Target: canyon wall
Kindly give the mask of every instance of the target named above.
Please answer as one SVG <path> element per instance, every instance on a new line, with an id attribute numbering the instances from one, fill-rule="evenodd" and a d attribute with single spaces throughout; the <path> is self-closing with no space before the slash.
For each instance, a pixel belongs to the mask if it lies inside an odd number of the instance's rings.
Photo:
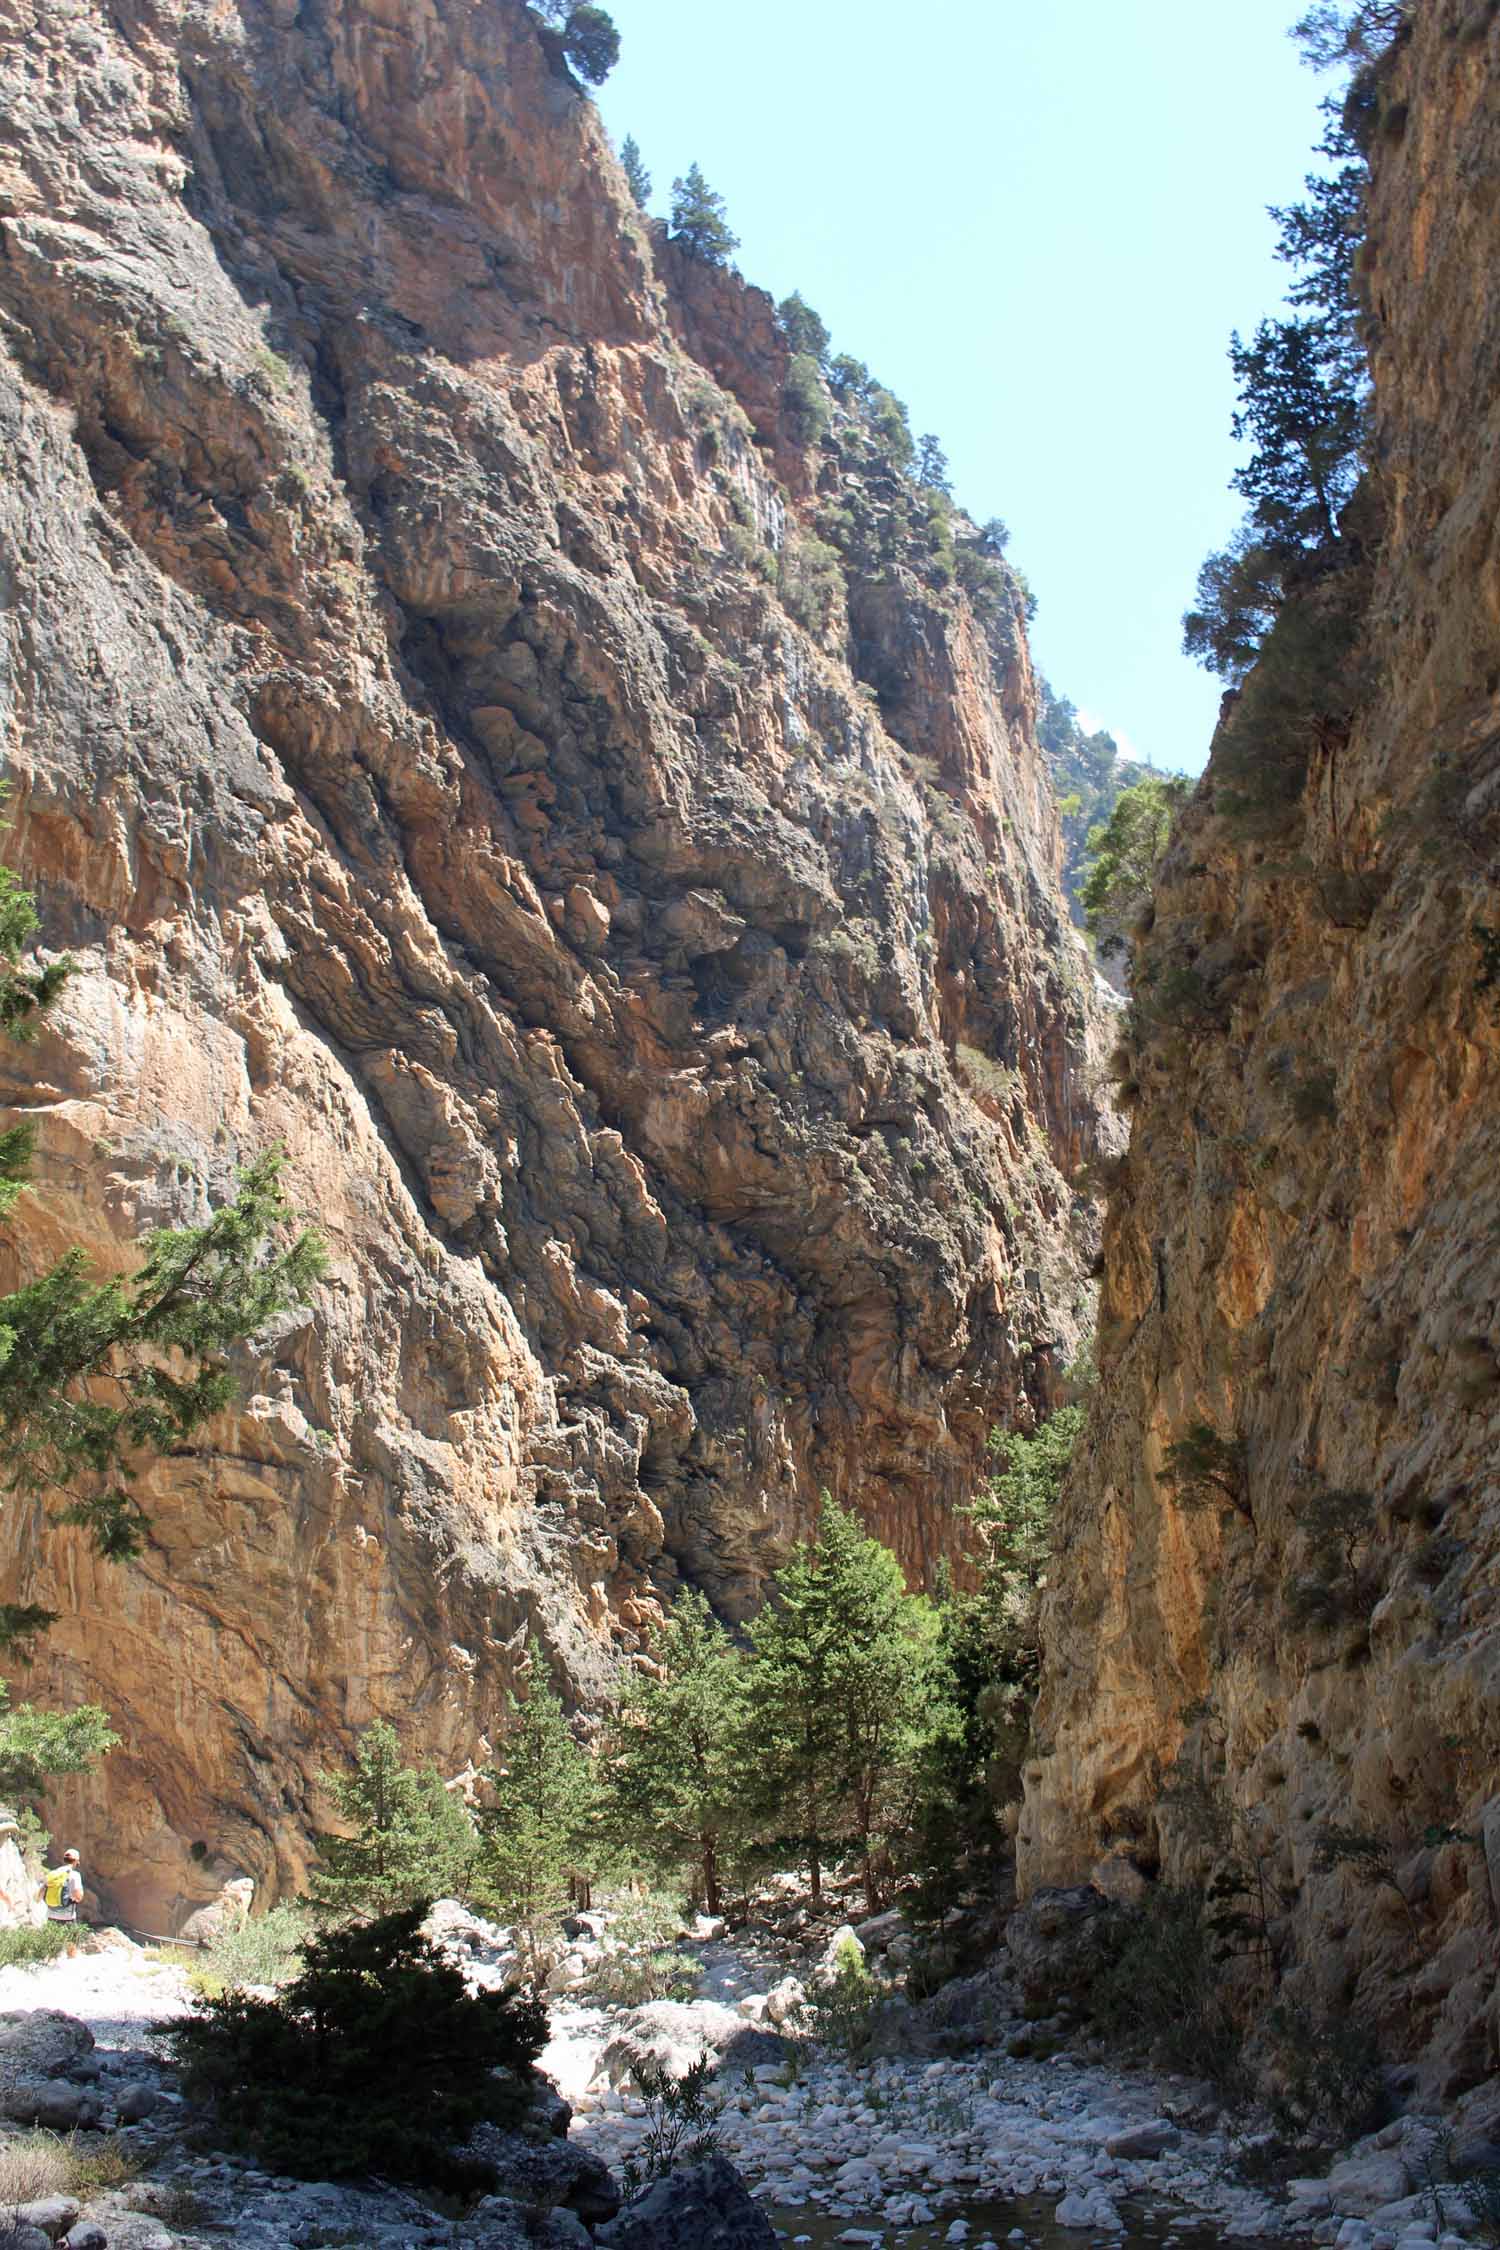
<path id="1" fill-rule="evenodd" d="M 13 862 L 37 894 L 46 946 L 78 966 L 37 1048 L 5 1053 L 0 1094 L 40 1126 L 37 1179 L 3 1245 L 10 1278 L 76 1242 L 118 1271 L 145 1227 L 199 1218 L 247 1156 L 277 1141 L 334 1262 L 316 1306 L 245 1361 L 242 1408 L 142 1483 L 153 1532 L 139 1567 L 110 1566 L 15 1499 L 0 1514 L 5 1593 L 62 1611 L 23 1687 L 48 1700 L 101 1699 L 124 1738 L 96 1781 L 57 1792 L 57 1814 L 119 1911 L 157 1927 L 238 1871 L 276 1889 L 299 1878 L 324 1768 L 376 1714 L 452 1772 L 485 1752 L 528 1631 L 584 1708 L 684 1579 L 740 1619 L 824 1486 L 856 1503 L 917 1577 L 947 1548 L 992 1427 L 1044 1412 L 1087 1319 L 1092 1209 L 1069 1183 L 1094 1146 L 1094 981 L 1057 889 L 1058 840 L 1017 596 L 979 609 L 899 545 L 833 579 L 810 526 L 844 501 L 876 540 L 910 499 L 841 412 L 821 443 L 784 404 L 788 351 L 764 294 L 680 254 L 636 213 L 592 107 L 520 0 L 0 1 L 0 429 L 0 710 Z"/>
<path id="2" fill-rule="evenodd" d="M 1500 2056 L 1495 1982 L 1500 1865 L 1500 638 L 1500 10 L 1432 0 L 1378 73 L 1369 234 L 1360 258 L 1375 383 L 1372 479 L 1345 532 L 1369 540 L 1368 604 L 1348 723 L 1296 722 L 1258 751 L 1244 733 L 1255 679 L 1227 706 L 1207 773 L 1177 834 L 1135 952 L 1136 1033 L 1117 1063 L 1134 1109 L 1130 1149 L 1107 1215 L 1098 1403 L 1066 1501 L 1019 1849 L 1025 1884 L 1079 1879 L 1107 1852 L 1172 1881 L 1201 1880 L 1205 1839 L 1183 1777 L 1219 1790 L 1242 1859 L 1259 1854 L 1270 1875 L 1275 1945 L 1300 1957 L 1299 1996 L 1339 2017 L 1361 2016 L 1442 2095 L 1474 2087 Z M 1347 595 L 1314 586 L 1298 602 L 1298 633 Z M 1165 1450 L 1197 1431 L 1197 1490 Z M 1338 1829 L 1361 1842 L 1321 1866 L 1318 1841 Z M 1287 663 L 1280 629 L 1262 666 Z"/>

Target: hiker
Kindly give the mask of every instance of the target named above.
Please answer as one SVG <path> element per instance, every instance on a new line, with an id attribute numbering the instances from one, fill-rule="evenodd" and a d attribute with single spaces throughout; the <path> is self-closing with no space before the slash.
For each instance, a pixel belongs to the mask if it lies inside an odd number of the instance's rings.
<path id="1" fill-rule="evenodd" d="M 80 1855 L 76 1849 L 67 1849 L 57 1867 L 46 1870 L 37 1894 L 45 1903 L 48 1922 L 77 1926 L 80 1906 L 83 1896 L 83 1885 L 80 1870 Z M 78 1946 L 71 1938 L 64 1949 L 68 1958 L 77 1958 Z"/>

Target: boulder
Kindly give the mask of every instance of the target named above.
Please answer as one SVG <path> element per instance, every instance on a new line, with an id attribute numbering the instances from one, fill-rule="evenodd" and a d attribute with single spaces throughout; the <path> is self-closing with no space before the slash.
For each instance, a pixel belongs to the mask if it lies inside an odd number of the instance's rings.
<path id="1" fill-rule="evenodd" d="M 1364 2217 L 1409 2195 L 1411 2185 L 1403 2159 L 1394 2151 L 1367 2150 L 1348 2157 L 1330 2171 L 1325 2182 L 1332 2209 L 1341 2217 Z"/>
<path id="2" fill-rule="evenodd" d="M 1105 2144 L 1107 2155 L 1118 2158 L 1141 2160 L 1151 2160 L 1176 2147 L 1182 2138 L 1179 2129 L 1166 2119 L 1155 2119 L 1128 2127 L 1108 2138 Z"/>
<path id="3" fill-rule="evenodd" d="M 635 2084 L 638 2067 L 645 2060 L 680 2080 L 696 2063 L 702 2053 L 708 2053 L 715 2066 L 736 2037 L 751 2035 L 736 2010 L 717 2002 L 700 2000 L 691 2002 L 656 2001 L 619 2016 L 614 2037 L 605 2046 L 596 2065 L 593 2082 L 603 2080 L 615 2088 Z"/>
<path id="4" fill-rule="evenodd" d="M 1023 2003 L 1029 2013 L 1050 2014 L 1060 2000 L 1071 2000 L 1087 1992 L 1110 1953 L 1117 1911 L 1091 1884 L 1069 1888 L 1046 1888 L 1036 1891 L 1028 1902 L 1009 1917 L 1005 1935 Z"/>
<path id="5" fill-rule="evenodd" d="M 465 2145 L 465 2155 L 476 2157 L 489 2169 L 496 2196 L 528 2211 L 549 2211 L 562 2205 L 590 2223 L 612 2217 L 621 2207 L 621 2190 L 602 2160 L 565 2139 L 549 2138 L 539 2141 L 486 2124 L 477 2127 Z"/>
<path id="6" fill-rule="evenodd" d="M 139 2123 L 152 2115 L 160 2105 L 160 2096 L 156 2089 L 147 2083 L 136 2081 L 121 2088 L 115 2098 L 116 2112 L 122 2123 Z"/>
<path id="7" fill-rule="evenodd" d="M 776 2250 L 777 2237 L 766 2215 L 753 2200 L 740 2174 L 723 2158 L 716 2157 L 657 2180 L 630 2201 L 616 2218 L 595 2232 L 600 2250 Z"/>
<path id="8" fill-rule="evenodd" d="M 1142 1902 L 1150 1886 L 1149 1880 L 1127 1854 L 1117 1852 L 1109 1854 L 1097 1863 L 1091 1872 L 1090 1885 L 1105 1899 L 1116 1904 L 1132 1906 Z"/>
<path id="9" fill-rule="evenodd" d="M 24 2074 L 47 2079 L 60 2074 L 94 2049 L 95 2040 L 87 2025 L 59 2010 L 38 2009 L 0 2013 L 0 2067 L 7 2075 Z"/>
<path id="10" fill-rule="evenodd" d="M 779 2026 L 793 2016 L 804 2004 L 806 1997 L 804 1986 L 797 1978 L 789 1976 L 779 1981 L 765 1996 L 765 2014 L 771 2024 Z"/>
<path id="11" fill-rule="evenodd" d="M 1057 2205 L 1054 2216 L 1058 2226 L 1070 2230 L 1086 2230 L 1092 2232 L 1122 2232 L 1124 2223 L 1117 2208 L 1099 2188 L 1090 2188 L 1086 2190 L 1074 2190 Z"/>
<path id="12" fill-rule="evenodd" d="M 854 1935 L 867 1952 L 883 1952 L 892 1942 L 906 1933 L 907 1927 L 904 1916 L 899 1909 L 893 1909 L 869 1918 L 854 1926 Z"/>
<path id="13" fill-rule="evenodd" d="M 15 2122 L 63 2133 L 98 2124 L 102 2113 L 97 2098 L 81 2086 L 65 2079 L 45 2079 L 24 2077 L 0 2089 L 0 2108 Z"/>
<path id="14" fill-rule="evenodd" d="M 189 1914 L 178 1933 L 179 1942 L 207 1946 L 220 1937 L 242 1926 L 249 1918 L 255 1887 L 252 1878 L 232 1878 L 224 1884 L 216 1898 Z"/>
<path id="15" fill-rule="evenodd" d="M 51 2243 L 68 2234 L 80 2216 L 80 2204 L 68 2196 L 56 2195 L 23 2204 L 15 2208 L 14 2221 L 15 2226 L 35 2228 Z"/>

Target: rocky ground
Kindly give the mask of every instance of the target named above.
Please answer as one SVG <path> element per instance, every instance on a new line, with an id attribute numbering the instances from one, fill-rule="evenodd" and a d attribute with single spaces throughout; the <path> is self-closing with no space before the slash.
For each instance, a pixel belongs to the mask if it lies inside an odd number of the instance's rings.
<path id="1" fill-rule="evenodd" d="M 622 2204 L 619 2176 L 639 2157 L 651 2120 L 636 2074 L 649 2059 L 679 2075 L 706 2051 L 717 2064 L 721 2150 L 783 2236 L 804 2244 L 959 2244 L 991 2250 L 1003 2232 L 1012 2245 L 1071 2235 L 1079 2243 L 1295 2236 L 1343 2250 L 1458 2250 L 1474 2222 L 1453 2192 L 1423 2184 L 1439 2138 L 1433 2119 L 1403 2118 L 1357 2146 L 1323 2177 L 1253 2186 L 1256 2150 L 1199 2085 L 1119 2069 L 1089 2053 L 1035 2054 L 1005 1966 L 952 1982 L 919 2007 L 892 2002 L 877 2017 L 871 2053 L 859 2063 L 806 2037 L 799 2004 L 831 1949 L 831 1926 L 794 1909 L 777 1927 L 698 1923 L 696 1996 L 619 2008 L 589 1996 L 612 1945 L 605 1917 L 582 1917 L 553 1981 L 552 2039 L 542 2061 L 561 2098 L 540 2104 L 535 2134 L 494 2137 L 498 2191 L 464 2214 L 401 2190 L 280 2179 L 213 2145 L 154 2048 L 150 2026 L 193 2005 L 185 1969 L 122 1942 L 90 1957 L 0 1972 L 0 2104 L 12 2122 L 0 2154 L 0 2237 L 7 2250 L 203 2250 L 229 2242 L 248 2250 L 408 2250 L 444 2244 L 482 2250 L 748 2250 L 773 2238 L 727 2165 L 708 2166 Z M 503 1934 L 451 1904 L 435 1910 L 435 1928 L 480 1984 L 502 1981 L 511 1959 Z M 29 2194 L 21 2155 L 54 2145 L 72 2168 Z M 872 1966 L 906 1943 L 896 1916 L 862 1926 Z"/>

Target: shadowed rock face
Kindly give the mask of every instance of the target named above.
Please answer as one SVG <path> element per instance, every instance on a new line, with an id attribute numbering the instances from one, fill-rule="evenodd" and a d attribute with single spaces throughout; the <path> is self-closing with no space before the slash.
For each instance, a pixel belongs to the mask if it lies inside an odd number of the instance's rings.
<path id="1" fill-rule="evenodd" d="M 1231 715 L 1159 886 L 1153 929 L 1137 950 L 1137 984 L 1192 966 L 1194 1003 L 1146 1041 L 1129 1158 L 1107 1222 L 1099 1394 L 1089 1448 L 1068 1493 L 1020 1852 L 1026 1885 L 1077 1879 L 1111 1842 L 1180 1880 L 1203 1878 L 1203 1835 L 1161 1783 L 1179 1749 L 1188 1773 L 1221 1769 L 1242 1837 L 1266 1853 L 1278 1944 L 1301 1948 L 1300 1999 L 1375 2022 L 1389 2052 L 1422 2053 L 1425 2089 L 1452 2095 L 1494 2069 L 1500 1801 L 1496 1799 L 1500 1412 L 1500 994 L 1489 932 L 1500 925 L 1500 404 L 1495 260 L 1500 246 L 1500 17 L 1445 0 L 1423 9 L 1383 75 L 1365 277 L 1373 326 L 1375 498 L 1385 523 L 1374 565 L 1365 679 L 1352 729 L 1326 730 L 1278 833 L 1256 837 L 1217 810 L 1236 722 Z M 1181 1506 L 1158 1480 L 1168 1445 L 1198 1422 L 1245 1449 L 1238 1491 L 1206 1507 Z M 1377 1856 L 1320 1870 L 1315 1839 L 1334 1826 L 1364 1835 Z"/>
<path id="2" fill-rule="evenodd" d="M 15 819 L 7 847 L 79 970 L 38 1049 L 4 1057 L 6 1096 L 40 1120 L 39 1184 L 5 1250 L 19 1272 L 75 1241 L 117 1266 L 143 1227 L 199 1215 L 246 1154 L 279 1140 L 335 1263 L 319 1306 L 248 1366 L 244 1409 L 145 1482 L 154 1542 L 140 1569 L 106 1567 L 14 1505 L 3 1514 L 7 1588 L 63 1611 L 32 1685 L 106 1701 L 126 1741 L 61 1815 L 120 1909 L 157 1922 L 241 1869 L 273 1887 L 299 1874 L 318 1772 L 375 1713 L 453 1769 L 480 1753 L 528 1626 L 585 1706 L 684 1577 L 740 1618 L 823 1485 L 853 1499 L 917 1574 L 945 1548 L 992 1426 L 1045 1408 L 1084 1317 L 1088 1211 L 1065 1184 L 1097 1134 L 1084 1074 L 1095 1002 L 1056 890 L 1057 840 L 1019 622 L 988 627 L 897 559 L 815 638 L 772 592 L 777 545 L 852 468 L 782 426 L 785 351 L 764 296 L 654 244 L 630 204 L 595 117 L 524 7 L 240 0 L 222 8 L 0 0 L 6 147 L 0 159 L 0 700 Z"/>

